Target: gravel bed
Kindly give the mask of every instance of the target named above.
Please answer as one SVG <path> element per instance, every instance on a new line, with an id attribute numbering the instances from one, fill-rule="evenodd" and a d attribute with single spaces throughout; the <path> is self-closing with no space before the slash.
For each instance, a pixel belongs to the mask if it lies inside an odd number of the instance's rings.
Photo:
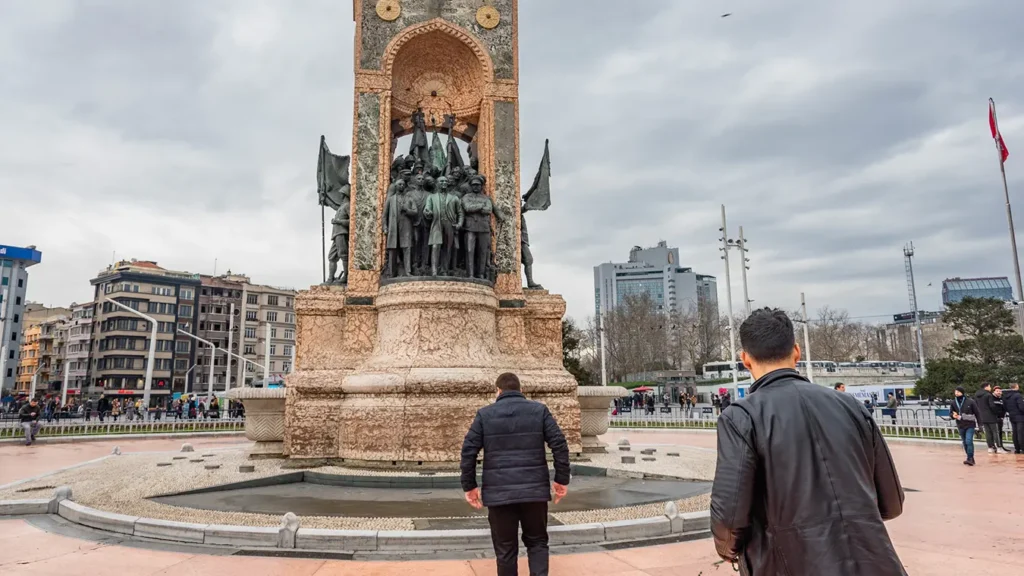
<path id="1" fill-rule="evenodd" d="M 659 445 L 659 452 L 653 455 L 657 461 L 650 462 L 639 460 L 634 464 L 621 464 L 621 457 L 624 453 L 615 450 L 605 454 L 592 454 L 592 465 L 612 469 L 620 469 L 632 471 L 671 476 L 684 479 L 711 482 L 714 477 L 716 458 L 716 452 L 698 448 L 679 446 L 668 449 Z M 679 456 L 666 456 L 667 451 L 678 452 Z M 633 445 L 634 450 L 640 449 L 642 445 Z"/>
<path id="2" fill-rule="evenodd" d="M 101 510 L 135 516 L 185 522 L 275 527 L 280 524 L 280 516 L 274 515 L 203 510 L 172 506 L 147 500 L 151 497 L 298 471 L 282 469 L 283 459 L 249 460 L 246 455 L 247 445 L 216 450 L 203 464 L 173 459 L 179 452 L 141 453 L 112 456 L 98 463 L 65 471 L 0 491 L 0 500 L 27 498 L 24 491 L 49 486 L 72 485 L 74 501 Z M 714 451 L 678 446 L 679 458 L 658 454 L 657 461 L 622 465 L 618 451 L 592 455 L 589 465 L 704 481 L 713 479 L 715 460 Z M 301 526 L 313 528 L 360 530 L 414 530 L 413 520 L 401 518 L 363 518 L 303 516 Z M 558 513 L 553 516 L 564 524 L 589 523 L 660 516 L 664 511 L 665 502 L 604 510 Z M 317 473 L 368 476 L 416 476 L 408 471 L 368 470 L 331 466 L 316 468 Z M 676 501 L 681 512 L 708 510 L 709 494 Z M 241 474 L 237 468 L 243 464 L 255 466 L 255 472 Z M 438 472 L 433 476 L 457 476 L 455 472 Z M 219 469 L 207 470 L 205 464 L 221 464 Z M 156 466 L 160 462 L 171 466 Z"/>

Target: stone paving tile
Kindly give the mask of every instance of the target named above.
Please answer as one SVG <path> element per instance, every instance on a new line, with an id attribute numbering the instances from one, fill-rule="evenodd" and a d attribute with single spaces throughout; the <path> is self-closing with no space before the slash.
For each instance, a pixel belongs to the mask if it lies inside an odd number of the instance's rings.
<path id="1" fill-rule="evenodd" d="M 323 560 L 268 558 L 229 556 L 216 556 L 196 555 L 158 571 L 149 573 L 155 576 L 313 576 L 327 563 Z"/>
<path id="2" fill-rule="evenodd" d="M 176 553 L 116 546 L 101 545 L 94 548 L 72 553 L 52 556 L 46 559 L 4 568 L 3 576 L 47 576 L 87 574 L 91 576 L 105 576 L 148 575 L 190 559 L 189 555 Z"/>

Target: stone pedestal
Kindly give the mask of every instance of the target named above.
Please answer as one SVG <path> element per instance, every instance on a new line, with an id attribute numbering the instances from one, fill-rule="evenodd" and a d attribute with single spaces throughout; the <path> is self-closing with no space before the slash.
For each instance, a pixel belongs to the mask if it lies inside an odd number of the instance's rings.
<path id="1" fill-rule="evenodd" d="M 626 397 L 630 394 L 626 388 L 617 386 L 584 386 L 578 388 L 578 397 L 581 413 L 581 430 L 583 449 L 584 453 L 607 453 L 607 445 L 599 440 L 598 436 L 605 434 L 609 428 L 610 422 L 609 409 L 614 398 Z"/>
<path id="2" fill-rule="evenodd" d="M 342 298 L 326 296 L 323 289 L 300 293 L 297 300 L 299 327 L 296 372 L 288 376 L 288 409 L 285 451 L 289 458 L 343 460 L 348 466 L 452 468 L 458 463 L 462 441 L 477 410 L 495 398 L 494 381 L 501 372 L 514 372 L 520 377 L 525 395 L 548 405 L 565 433 L 572 453 L 583 453 L 576 381 L 561 365 L 561 322 L 565 301 L 544 291 L 527 291 L 526 298 L 502 305 L 491 287 L 475 283 L 452 281 L 399 282 L 382 286 L 373 304 L 354 305 Z M 334 312 L 308 306 L 310 300 L 333 302 Z M 364 336 L 374 336 L 372 352 L 359 359 L 366 350 Z M 342 326 L 356 328 L 355 335 L 338 329 Z M 306 317 L 315 311 L 320 321 Z"/>
<path id="3" fill-rule="evenodd" d="M 251 459 L 266 458 L 280 458 L 284 456 L 285 412 L 286 391 L 282 388 L 236 388 L 227 393 L 229 399 L 242 401 L 245 409 L 245 433 L 247 438 L 256 443 L 249 453 Z"/>

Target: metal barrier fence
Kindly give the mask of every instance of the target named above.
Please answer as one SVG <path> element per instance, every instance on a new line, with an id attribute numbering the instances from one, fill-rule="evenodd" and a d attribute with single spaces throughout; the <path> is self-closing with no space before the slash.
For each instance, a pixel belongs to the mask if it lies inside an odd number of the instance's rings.
<path id="1" fill-rule="evenodd" d="M 670 411 L 663 411 L 657 406 L 653 415 L 642 409 L 611 415 L 611 426 L 616 428 L 707 429 L 716 429 L 718 414 L 714 411 L 709 412 L 699 406 L 688 412 L 675 407 Z M 882 434 L 889 437 L 912 438 L 959 441 L 960 437 L 954 421 L 940 418 L 933 420 L 916 420 L 897 413 L 895 424 L 890 415 L 883 416 L 879 408 L 874 415 L 877 423 Z M 1003 430 L 1003 444 L 1009 447 L 1012 443 L 1012 430 L 1008 421 L 1004 421 Z M 984 438 L 983 428 L 978 427 L 975 438 L 979 440 Z"/>
<path id="2" fill-rule="evenodd" d="M 653 420 L 661 422 L 678 422 L 699 419 L 717 418 L 719 411 L 711 406 L 706 404 L 693 407 L 688 410 L 675 405 L 655 405 L 653 414 L 649 413 L 643 407 L 636 407 L 626 411 L 622 411 L 612 416 L 613 421 L 628 421 Z M 891 409 L 875 408 L 873 412 L 876 421 L 899 425 L 942 427 L 944 426 L 955 427 L 955 422 L 948 417 L 948 408 L 920 406 L 922 407 L 902 407 L 895 409 L 895 415 Z"/>
<path id="3" fill-rule="evenodd" d="M 118 435 L 123 434 L 163 434 L 217 432 L 244 432 L 244 419 L 180 420 L 121 421 L 114 422 L 108 418 L 102 423 L 95 420 L 87 422 L 79 421 L 42 422 L 37 437 Z M 0 439 L 24 438 L 23 426 L 17 424 L 0 427 Z"/>

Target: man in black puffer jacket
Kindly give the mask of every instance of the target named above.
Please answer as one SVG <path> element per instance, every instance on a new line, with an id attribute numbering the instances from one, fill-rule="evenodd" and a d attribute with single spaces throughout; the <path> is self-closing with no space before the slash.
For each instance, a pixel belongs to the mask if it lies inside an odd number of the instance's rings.
<path id="1" fill-rule="evenodd" d="M 996 453 L 998 447 L 1003 447 L 998 425 L 1000 418 L 997 414 L 998 410 L 995 397 L 992 392 L 992 384 L 985 382 L 976 393 L 974 399 L 977 406 L 979 420 L 984 432 L 987 445 L 990 453 Z"/>
<path id="2" fill-rule="evenodd" d="M 1004 405 L 1011 422 L 1012 435 L 1015 454 L 1024 454 L 1024 396 L 1021 395 L 1019 384 L 1014 383 L 1010 385 L 1010 390 L 1004 392 Z"/>
<path id="3" fill-rule="evenodd" d="M 559 426 L 546 406 L 538 402 L 527 400 L 520 390 L 520 381 L 516 375 L 506 372 L 497 378 L 498 397 L 496 402 L 479 410 L 465 438 L 461 456 L 461 483 L 468 502 L 475 508 L 489 507 L 488 516 L 496 558 L 498 576 L 517 576 L 518 530 L 522 526 L 522 539 L 527 548 L 530 576 L 548 576 L 548 543 L 547 524 L 548 504 L 554 489 L 556 504 L 565 496 L 570 479 L 570 469 L 568 445 Z M 476 480 L 476 460 L 481 448 L 484 452 L 482 480 L 483 486 L 482 498 Z M 550 448 L 554 461 L 555 477 L 552 485 L 546 458 L 545 443 Z"/>
<path id="4" fill-rule="evenodd" d="M 718 454 L 711 500 L 711 527 L 717 551 L 722 558 L 737 563 L 743 576 L 906 576 L 882 521 L 900 516 L 905 497 L 890 454 L 873 417 L 851 394 L 837 394 L 830 388 L 810 383 L 795 370 L 801 351 L 795 342 L 793 325 L 784 312 L 763 308 L 749 316 L 739 328 L 743 361 L 756 380 L 746 397 L 725 408 L 718 422 Z"/>

